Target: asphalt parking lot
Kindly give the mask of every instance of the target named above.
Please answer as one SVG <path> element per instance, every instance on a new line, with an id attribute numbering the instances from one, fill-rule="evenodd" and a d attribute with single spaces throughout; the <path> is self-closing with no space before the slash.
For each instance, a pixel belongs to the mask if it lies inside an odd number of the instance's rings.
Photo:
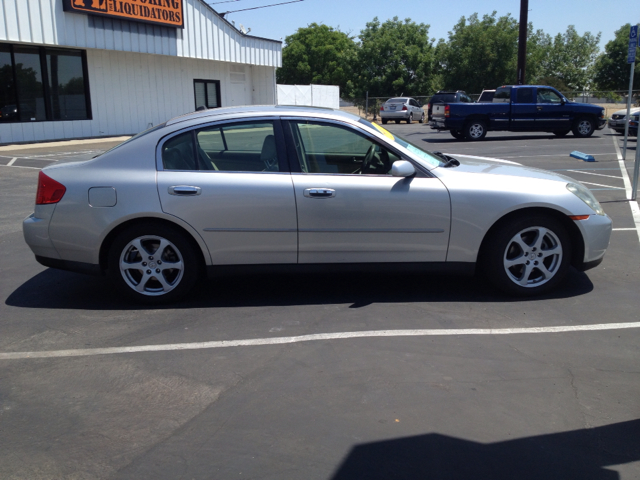
<path id="1" fill-rule="evenodd" d="M 435 151 L 502 158 L 563 173 L 586 184 L 615 222 L 610 247 L 602 265 L 585 273 L 571 271 L 566 285 L 546 297 L 522 300 L 503 296 L 476 279 L 396 275 L 292 276 L 225 278 L 204 282 L 188 300 L 176 305 L 153 309 L 124 303 L 105 280 L 46 268 L 38 264 L 22 239 L 21 222 L 32 211 L 38 170 L 51 163 L 88 159 L 118 142 L 104 142 L 0 150 L 0 299 L 0 478 L 5 479 L 510 479 L 640 479 L 640 213 L 628 200 L 636 139 L 631 139 L 626 161 L 621 159 L 622 137 L 605 128 L 587 139 L 539 134 L 489 133 L 483 142 L 460 142 L 417 123 L 386 126 Z M 593 155 L 597 162 L 584 162 L 568 156 L 575 149 Z"/>

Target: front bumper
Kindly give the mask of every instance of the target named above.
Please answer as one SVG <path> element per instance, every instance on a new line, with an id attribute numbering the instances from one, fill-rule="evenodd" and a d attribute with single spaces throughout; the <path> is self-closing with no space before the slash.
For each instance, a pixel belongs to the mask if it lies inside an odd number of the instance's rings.
<path id="1" fill-rule="evenodd" d="M 607 120 L 603 118 L 599 118 L 601 119 L 598 119 L 598 125 L 597 129 L 600 130 L 604 128 L 607 124 Z"/>
<path id="2" fill-rule="evenodd" d="M 592 215 L 586 220 L 580 220 L 575 222 L 581 231 L 583 236 L 585 251 L 582 265 L 580 269 L 583 271 L 596 266 L 601 262 L 608 247 L 612 230 L 612 220 L 606 215 Z"/>

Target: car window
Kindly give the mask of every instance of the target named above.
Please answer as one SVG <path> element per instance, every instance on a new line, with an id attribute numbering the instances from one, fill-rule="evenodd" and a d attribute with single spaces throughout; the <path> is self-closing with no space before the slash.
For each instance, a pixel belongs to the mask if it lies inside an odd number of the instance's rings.
<path id="1" fill-rule="evenodd" d="M 493 103 L 510 103 L 510 94 L 511 90 L 510 86 L 505 88 L 501 88 L 497 89 L 492 100 Z"/>
<path id="2" fill-rule="evenodd" d="M 547 89 L 538 89 L 537 96 L 537 103 L 555 103 L 559 104 L 562 102 L 562 98 L 555 92 L 551 90 Z"/>
<path id="3" fill-rule="evenodd" d="M 162 156 L 163 166 L 165 170 L 199 170 L 194 152 L 193 132 L 190 131 L 173 137 L 165 142 L 162 149 Z"/>
<path id="4" fill-rule="evenodd" d="M 350 128 L 328 123 L 305 121 L 292 121 L 290 123 L 302 172 L 307 173 L 334 174 L 351 174 L 384 175 L 388 174 L 394 161 L 399 160 L 399 157 L 373 141 L 364 135 Z"/>
<path id="5" fill-rule="evenodd" d="M 437 94 L 432 97 L 431 103 L 452 103 L 456 102 L 456 95 L 454 94 Z"/>
<path id="6" fill-rule="evenodd" d="M 515 103 L 534 103 L 533 96 L 533 88 L 518 88 L 517 91 L 517 102 Z"/>
<path id="7" fill-rule="evenodd" d="M 280 172 L 279 161 L 276 146 L 276 139 L 273 122 L 260 122 L 228 124 L 198 130 L 196 134 L 196 149 L 203 169 L 225 171 L 258 172 Z"/>

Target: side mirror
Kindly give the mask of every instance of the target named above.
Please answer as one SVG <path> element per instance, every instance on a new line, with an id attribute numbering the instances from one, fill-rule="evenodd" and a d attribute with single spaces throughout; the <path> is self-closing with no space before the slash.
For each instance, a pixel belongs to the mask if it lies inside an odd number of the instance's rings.
<path id="1" fill-rule="evenodd" d="M 393 163 L 391 170 L 391 175 L 397 177 L 410 177 L 416 173 L 414 166 L 410 162 L 403 160 L 398 160 Z"/>

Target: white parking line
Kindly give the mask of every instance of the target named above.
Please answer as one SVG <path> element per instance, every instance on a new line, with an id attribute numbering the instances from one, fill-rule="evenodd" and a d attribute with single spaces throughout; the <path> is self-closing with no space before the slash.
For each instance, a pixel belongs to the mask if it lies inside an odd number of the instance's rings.
<path id="1" fill-rule="evenodd" d="M 18 157 L 13 157 L 7 164 L 6 166 L 11 166 L 17 161 Z"/>
<path id="2" fill-rule="evenodd" d="M 581 183 L 585 184 L 586 185 L 592 185 L 596 186 L 605 187 L 609 189 L 620 189 L 625 190 L 625 188 L 623 187 L 617 187 L 606 185 L 589 182 L 582 181 Z"/>
<path id="3" fill-rule="evenodd" d="M 337 340 L 357 338 L 386 337 L 482 335 L 540 334 L 612 330 L 640 328 L 640 322 L 540 327 L 485 329 L 429 329 L 407 330 L 390 330 L 326 333 L 286 337 L 280 337 L 234 340 L 172 344 L 86 349 L 59 350 L 55 351 L 13 352 L 0 353 L 0 360 L 41 358 L 89 356 L 128 353 L 208 349 L 234 347 L 277 345 L 314 341 Z"/>
<path id="4" fill-rule="evenodd" d="M 40 170 L 43 168 L 39 167 L 22 166 L 18 165 L 4 165 L 0 164 L 0 167 L 4 167 L 19 168 L 36 169 Z"/>
<path id="5" fill-rule="evenodd" d="M 609 178 L 622 179 L 623 177 L 614 176 L 601 174 L 597 173 L 590 172 L 579 170 L 567 170 L 565 171 L 571 172 L 580 173 L 588 175 L 592 175 L 605 177 Z"/>
<path id="6" fill-rule="evenodd" d="M 639 239 L 640 241 L 640 208 L 637 201 L 630 200 L 631 198 L 632 185 L 628 174 L 626 168 L 616 137 L 612 137 L 617 156 L 620 169 L 622 174 L 628 201 L 629 203 Z"/>

